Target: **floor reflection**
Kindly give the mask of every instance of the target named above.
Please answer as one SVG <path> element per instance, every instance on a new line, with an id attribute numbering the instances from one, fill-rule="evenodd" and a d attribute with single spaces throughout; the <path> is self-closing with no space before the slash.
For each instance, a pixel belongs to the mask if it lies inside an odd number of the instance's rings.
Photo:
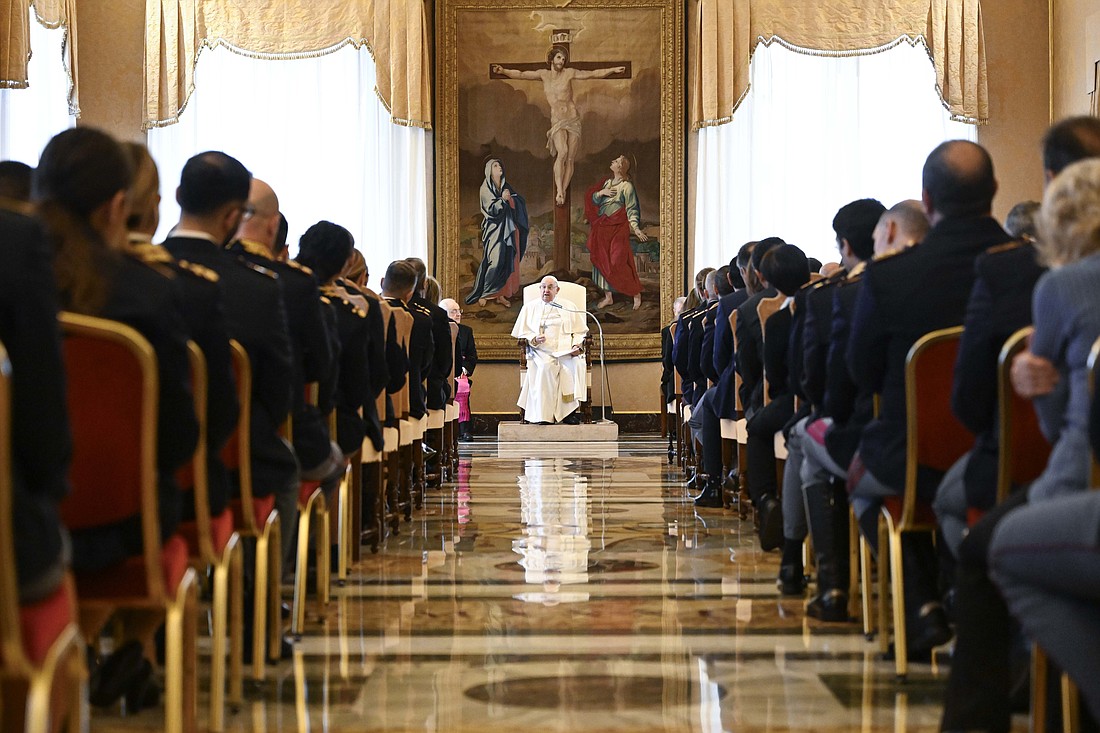
<path id="1" fill-rule="evenodd" d="M 335 589 L 327 618 L 312 615 L 291 659 L 270 668 L 268 683 L 226 721 L 230 731 L 612 731 L 935 731 L 938 727 L 944 669 L 918 664 L 906 685 L 895 682 L 892 663 L 883 661 L 855 624 L 822 624 L 805 618 L 802 599 L 780 599 L 775 586 L 779 555 L 760 552 L 751 526 L 722 511 L 696 512 L 668 467 L 664 441 L 625 439 L 615 446 L 501 446 L 489 441 L 464 443 L 456 480 L 429 494 L 423 507 L 377 555 L 365 553 L 345 587 Z M 127 717 L 97 710 L 92 730 L 162 730 L 162 712 L 153 710 Z"/>

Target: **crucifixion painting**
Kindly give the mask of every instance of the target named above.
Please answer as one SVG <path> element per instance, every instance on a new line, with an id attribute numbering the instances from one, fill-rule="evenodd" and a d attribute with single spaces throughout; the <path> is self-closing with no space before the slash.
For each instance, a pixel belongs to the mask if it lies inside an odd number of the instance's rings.
<path id="1" fill-rule="evenodd" d="M 551 34 L 551 47 L 548 52 L 546 63 L 494 63 L 490 65 L 490 79 L 541 81 L 550 111 L 550 127 L 546 134 L 546 146 L 553 159 L 555 218 L 555 262 L 566 270 L 569 266 L 570 227 L 570 187 L 582 134 L 581 115 L 574 100 L 573 82 L 602 79 L 631 79 L 630 61 L 593 62 L 589 61 L 571 62 L 569 57 L 572 35 L 571 29 L 554 29 Z"/>

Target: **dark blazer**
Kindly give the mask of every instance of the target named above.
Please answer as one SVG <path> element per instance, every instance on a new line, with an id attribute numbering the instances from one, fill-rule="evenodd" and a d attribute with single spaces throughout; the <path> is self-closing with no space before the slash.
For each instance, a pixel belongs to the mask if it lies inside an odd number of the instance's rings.
<path id="1" fill-rule="evenodd" d="M 695 373 L 698 367 L 691 364 L 691 334 L 695 321 L 702 311 L 701 306 L 681 312 L 678 323 L 673 345 L 673 362 L 676 370 L 681 376 L 682 395 L 685 403 L 693 404 Z"/>
<path id="2" fill-rule="evenodd" d="M 1017 330 L 1031 323 L 1031 301 L 1035 284 L 1045 269 L 1037 261 L 1034 246 L 1028 243 L 1015 242 L 991 248 L 975 262 L 976 279 L 968 302 L 959 354 L 955 367 L 952 397 L 952 407 L 955 414 L 978 439 L 967 465 L 964 480 L 970 505 L 980 509 L 990 509 L 995 501 L 998 449 L 997 360 L 1005 340 Z"/>
<path id="3" fill-rule="evenodd" d="M 32 218 L 0 208 L 0 257 L 6 265 L 0 269 L 0 337 L 11 364 L 11 421 L 13 532 L 17 576 L 22 598 L 27 597 L 23 590 L 60 582 L 62 531 L 57 505 L 70 491 L 67 478 L 72 449 L 68 420 L 64 376 L 57 319 L 58 304 L 48 249 L 40 225 Z"/>
<path id="4" fill-rule="evenodd" d="M 385 357 L 387 366 L 388 380 L 385 388 L 387 395 L 385 416 L 381 416 L 384 421 L 384 426 L 392 428 L 398 426 L 398 416 L 395 411 L 392 396 L 401 390 L 409 377 L 410 363 L 408 353 L 399 342 L 395 319 L 391 317 L 388 321 L 384 323 L 386 336 L 385 341 Z M 405 309 L 403 302 L 395 298 L 387 298 L 386 302 L 393 308 Z"/>
<path id="5" fill-rule="evenodd" d="M 435 352 L 434 343 L 433 320 L 428 309 L 410 302 L 407 309 L 414 318 L 409 343 L 409 379 L 410 417 L 417 419 L 424 416 L 428 409 L 428 395 L 427 380 L 434 367 Z"/>
<path id="6" fill-rule="evenodd" d="M 229 474 L 221 459 L 221 451 L 236 427 L 239 414 L 239 408 L 235 380 L 233 375 L 228 333 L 222 303 L 222 297 L 217 274 L 203 266 L 175 260 L 162 247 L 152 248 L 164 254 L 177 274 L 176 283 L 180 310 L 187 325 L 189 336 L 203 352 L 207 370 L 207 462 L 207 475 L 209 507 L 213 516 L 220 515 L 226 507 L 231 491 Z M 184 505 L 183 516 L 189 519 L 194 508 Z"/>
<path id="7" fill-rule="evenodd" d="M 149 341 L 157 358 L 158 395 L 157 438 L 157 477 L 159 520 L 162 541 L 173 534 L 182 516 L 182 496 L 175 482 L 175 472 L 191 460 L 198 440 L 198 427 L 193 405 L 187 344 L 188 330 L 178 307 L 178 297 L 174 282 L 177 276 L 170 268 L 141 261 L 136 253 L 95 252 L 93 266 L 108 283 L 108 296 L 104 305 L 91 315 L 130 325 Z M 116 524 L 73 532 L 73 566 L 80 569 L 95 569 L 108 566 L 143 551 L 140 516 L 135 516 Z M 60 292 L 63 307 L 69 307 L 68 293 Z"/>
<path id="8" fill-rule="evenodd" d="M 426 383 L 426 408 L 433 410 L 443 409 L 451 392 L 450 386 L 447 381 L 447 375 L 451 371 L 454 360 L 451 344 L 450 320 L 445 310 L 421 297 L 415 295 L 409 304 L 414 308 L 418 308 L 429 316 L 431 320 L 432 346 L 430 363 L 425 373 Z"/>
<path id="9" fill-rule="evenodd" d="M 788 381 L 788 354 L 793 317 L 789 308 L 782 308 L 770 316 L 764 325 L 763 354 L 764 375 L 768 383 L 768 397 L 772 400 L 790 392 Z"/>
<path id="10" fill-rule="evenodd" d="M 374 398 L 368 366 L 368 333 L 367 312 L 340 287 L 330 284 L 322 288 L 322 292 L 331 304 L 336 317 L 336 329 L 339 341 L 338 363 L 334 371 L 337 375 L 334 409 L 336 413 L 337 430 L 334 438 L 344 455 L 349 455 L 360 449 L 366 433 L 366 426 L 361 411 L 368 401 L 373 405 Z"/>
<path id="11" fill-rule="evenodd" d="M 714 356 L 716 321 L 720 301 L 715 300 L 709 303 L 704 313 L 700 338 L 699 367 L 699 375 L 705 386 L 708 381 L 716 384 L 720 375 L 714 364 Z"/>
<path id="12" fill-rule="evenodd" d="M 472 376 L 477 364 L 478 358 L 473 331 L 469 325 L 458 324 L 458 331 L 455 344 L 455 367 L 454 374 L 456 378 L 462 374 L 462 369 L 465 369 L 468 376 Z"/>
<path id="13" fill-rule="evenodd" d="M 880 415 L 864 428 L 859 450 L 865 466 L 877 479 L 900 492 L 904 483 L 906 426 L 904 376 L 906 355 L 915 341 L 930 331 L 962 324 L 974 278 L 974 262 L 979 255 L 990 247 L 1010 241 L 1009 235 L 990 217 L 940 220 L 928 233 L 923 242 L 891 256 L 872 261 L 865 273 L 853 316 L 847 359 L 854 381 L 881 394 Z"/>
<path id="14" fill-rule="evenodd" d="M 720 298 L 715 328 L 714 363 L 719 375 L 715 395 L 715 406 L 719 416 L 725 419 L 735 419 L 736 403 L 734 390 L 735 374 L 735 357 L 733 347 L 733 332 L 729 322 L 730 315 L 749 298 L 747 289 L 741 289 Z"/>
<path id="15" fill-rule="evenodd" d="M 263 245 L 245 240 L 237 240 L 228 247 L 228 252 L 278 275 L 285 308 L 292 355 L 292 389 L 293 447 L 301 467 L 312 468 L 327 460 L 331 452 L 328 425 L 324 416 L 331 405 L 336 380 L 333 375 L 337 357 L 334 348 L 339 342 L 322 310 L 321 297 L 316 280 L 309 269 L 294 261 L 278 261 L 271 258 L 270 253 Z M 305 404 L 305 385 L 312 382 L 328 385 L 329 390 L 321 389 L 317 409 Z"/>
<path id="16" fill-rule="evenodd" d="M 834 295 L 837 284 L 848 274 L 843 270 L 831 277 L 813 284 L 803 291 L 799 309 L 802 313 L 802 330 L 800 382 L 802 396 L 818 411 L 822 406 L 826 385 L 826 368 L 830 339 Z"/>
<path id="17" fill-rule="evenodd" d="M 386 356 L 386 332 L 379 301 L 367 294 L 365 298 L 368 306 L 366 318 L 367 345 L 366 349 L 369 384 L 369 398 L 363 408 L 364 428 L 375 449 L 381 451 L 383 446 L 382 421 L 385 415 L 379 415 L 376 403 L 377 397 L 384 392 L 389 381 L 389 367 Z M 351 287 L 346 282 L 345 287 Z"/>
<path id="18" fill-rule="evenodd" d="M 775 296 L 778 292 L 773 288 L 769 288 L 750 296 L 737 310 L 737 323 L 736 334 L 738 349 L 735 355 L 735 367 L 742 380 L 740 393 L 743 407 L 747 418 L 763 405 L 763 385 L 762 381 L 763 369 L 762 341 L 763 337 L 757 307 L 761 300 Z"/>
<path id="19" fill-rule="evenodd" d="M 846 467 L 850 464 L 859 444 L 863 429 L 873 416 L 874 404 L 874 391 L 868 387 L 861 387 L 853 382 L 846 358 L 852 316 L 862 283 L 863 266 L 857 266 L 849 276 L 833 288 L 833 309 L 829 343 L 827 351 L 826 382 L 822 405 L 822 414 L 833 419 L 833 424 L 825 438 L 825 445 L 831 456 L 839 466 Z"/>
<path id="20" fill-rule="evenodd" d="M 248 353 L 253 377 L 250 438 L 251 442 L 253 492 L 262 498 L 295 485 L 297 481 L 297 463 L 292 449 L 279 432 L 293 405 L 292 392 L 293 354 L 280 281 L 275 273 L 227 252 L 207 239 L 171 236 L 162 245 L 177 258 L 205 266 L 219 274 L 227 327 L 230 337 L 239 341 Z"/>
<path id="21" fill-rule="evenodd" d="M 661 345 L 662 361 L 661 392 L 663 399 L 666 404 L 672 401 L 675 392 L 674 367 L 672 361 L 672 351 L 673 341 L 671 333 L 671 324 L 664 326 L 661 330 Z"/>

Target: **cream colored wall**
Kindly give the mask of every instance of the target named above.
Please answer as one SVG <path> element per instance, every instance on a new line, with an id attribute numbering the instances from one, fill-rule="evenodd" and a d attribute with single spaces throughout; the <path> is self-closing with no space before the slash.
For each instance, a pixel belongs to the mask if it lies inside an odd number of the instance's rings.
<path id="1" fill-rule="evenodd" d="M 1090 21 L 1100 27 L 1100 6 L 1093 0 L 1052 0 L 1054 11 L 1053 16 L 1054 50 L 1053 59 L 1054 93 L 1053 97 L 1055 118 L 1060 118 L 1072 115 L 1087 114 L 1089 110 L 1089 75 L 1092 71 L 1090 64 L 1097 59 L 1086 59 L 1086 30 Z"/>
<path id="2" fill-rule="evenodd" d="M 1047 4 L 1033 0 L 997 0 L 982 4 L 988 67 L 990 107 L 990 124 L 978 128 L 978 139 L 989 151 L 994 161 L 999 190 L 994 202 L 994 214 L 1001 222 L 1014 204 L 1026 200 L 1040 200 L 1042 192 L 1042 175 L 1040 140 L 1049 123 L 1049 89 L 1047 27 Z"/>

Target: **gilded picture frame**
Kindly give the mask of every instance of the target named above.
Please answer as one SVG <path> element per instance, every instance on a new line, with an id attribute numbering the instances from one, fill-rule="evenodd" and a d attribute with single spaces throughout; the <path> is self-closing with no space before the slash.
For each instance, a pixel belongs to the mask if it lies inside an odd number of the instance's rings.
<path id="1" fill-rule="evenodd" d="M 684 283 L 685 157 L 685 56 L 684 6 L 681 0 L 574 0 L 565 7 L 553 0 L 440 0 L 436 6 L 436 269 L 444 294 L 463 305 L 463 323 L 472 326 L 481 359 L 510 360 L 517 358 L 516 340 L 509 335 L 523 302 L 522 288 L 549 274 L 584 284 L 588 297 L 584 307 L 601 319 L 607 360 L 648 360 L 660 357 L 660 329 L 671 320 L 671 304 Z"/>

